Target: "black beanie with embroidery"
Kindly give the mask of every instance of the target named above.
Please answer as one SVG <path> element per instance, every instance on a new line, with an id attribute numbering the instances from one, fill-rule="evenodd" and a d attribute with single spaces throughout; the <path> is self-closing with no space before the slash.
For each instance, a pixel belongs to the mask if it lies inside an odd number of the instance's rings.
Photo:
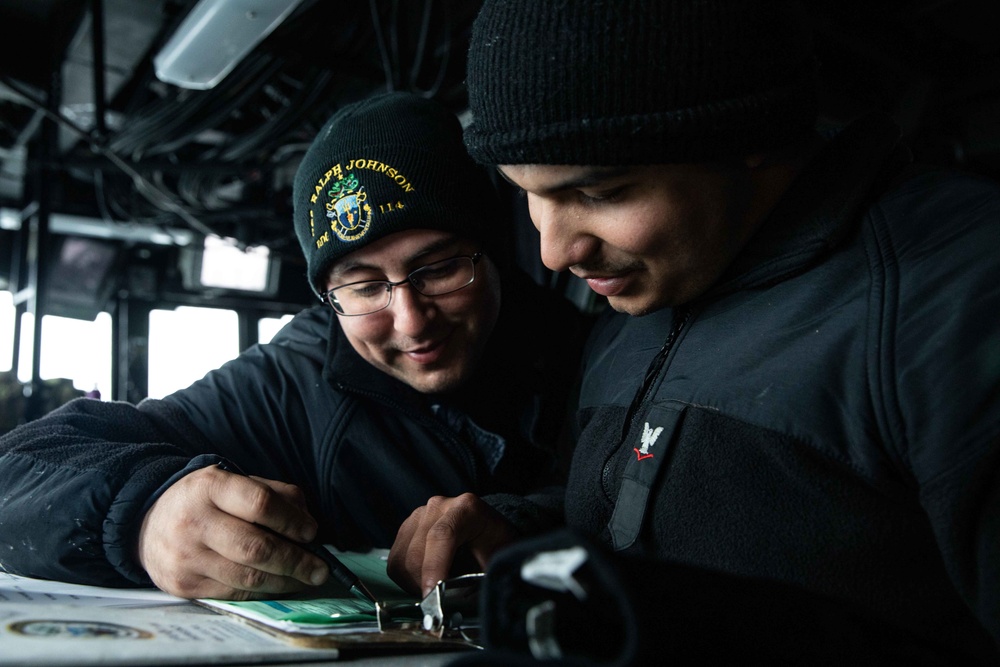
<path id="1" fill-rule="evenodd" d="M 815 62 L 807 23 L 795 5 L 780 0 L 485 0 L 473 26 L 468 59 L 467 84 L 472 121 L 465 130 L 465 142 L 474 159 L 485 164 L 560 164 L 613 165 L 700 162 L 777 148 L 804 136 L 816 123 Z"/>
<path id="2" fill-rule="evenodd" d="M 298 167 L 293 186 L 293 217 L 296 234 L 306 259 L 309 285 L 317 295 L 324 290 L 323 280 L 332 263 L 351 252 L 394 233 L 411 229 L 441 230 L 483 242 L 487 249 L 498 251 L 491 239 L 499 228 L 499 199 L 486 171 L 469 157 L 462 143 L 462 127 L 456 115 L 439 103 L 408 92 L 382 93 L 342 107 L 325 123 Z"/>

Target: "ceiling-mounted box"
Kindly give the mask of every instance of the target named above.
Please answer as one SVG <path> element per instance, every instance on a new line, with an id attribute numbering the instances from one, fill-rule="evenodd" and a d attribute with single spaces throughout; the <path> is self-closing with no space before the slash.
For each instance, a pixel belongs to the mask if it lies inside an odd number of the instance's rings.
<path id="1" fill-rule="evenodd" d="M 155 75 L 162 81 L 184 88 L 200 90 L 210 89 L 219 83 L 233 68 L 286 18 L 303 0 L 200 0 L 181 23 L 176 31 L 154 58 Z"/>

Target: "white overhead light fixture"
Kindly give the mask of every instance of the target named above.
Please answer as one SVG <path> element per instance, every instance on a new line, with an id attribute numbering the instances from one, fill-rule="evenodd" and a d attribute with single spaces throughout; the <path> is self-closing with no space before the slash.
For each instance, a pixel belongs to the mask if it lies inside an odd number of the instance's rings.
<path id="1" fill-rule="evenodd" d="M 162 81 L 187 89 L 206 90 L 215 86 L 258 44 L 269 35 L 303 0 L 199 0 L 172 36 L 154 58 L 155 75 Z"/>

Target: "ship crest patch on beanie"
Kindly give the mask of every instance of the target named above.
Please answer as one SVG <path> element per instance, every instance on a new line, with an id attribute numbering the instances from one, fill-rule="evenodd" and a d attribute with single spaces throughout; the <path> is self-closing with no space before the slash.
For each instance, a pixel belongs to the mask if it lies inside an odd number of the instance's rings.
<path id="1" fill-rule="evenodd" d="M 353 242 L 363 237 L 368 230 L 372 217 L 371 206 L 368 202 L 364 187 L 359 185 L 358 180 L 352 172 L 345 178 L 338 174 L 338 180 L 330 184 L 327 194 L 330 198 L 325 205 L 327 218 L 330 219 L 330 227 L 340 239 L 346 242 Z M 329 239 L 329 232 L 324 231 L 323 235 L 317 240 L 318 248 Z M 339 171 L 342 166 L 338 164 L 334 169 Z"/>
<path id="2" fill-rule="evenodd" d="M 310 232 L 318 249 L 331 240 L 331 232 L 344 243 L 360 241 L 367 233 L 372 223 L 373 209 L 364 185 L 360 181 L 356 172 L 368 170 L 377 174 L 383 174 L 399 187 L 399 198 L 375 204 L 381 213 L 402 212 L 406 207 L 406 194 L 414 192 L 415 188 L 408 178 L 395 167 L 375 159 L 362 158 L 350 160 L 347 165 L 337 163 L 324 173 L 318 181 L 310 198 L 309 217 Z M 322 202 L 328 226 L 324 224 L 317 225 L 315 219 L 317 202 Z"/>

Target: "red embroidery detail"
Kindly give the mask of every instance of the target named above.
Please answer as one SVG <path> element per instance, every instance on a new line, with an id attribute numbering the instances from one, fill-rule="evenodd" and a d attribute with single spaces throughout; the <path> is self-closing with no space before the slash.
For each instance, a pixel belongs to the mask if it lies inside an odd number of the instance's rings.
<path id="1" fill-rule="evenodd" d="M 654 454 L 650 453 L 646 454 L 642 454 L 638 448 L 633 448 L 637 455 L 637 460 L 641 461 L 642 460 L 648 458 L 652 458 Z"/>

